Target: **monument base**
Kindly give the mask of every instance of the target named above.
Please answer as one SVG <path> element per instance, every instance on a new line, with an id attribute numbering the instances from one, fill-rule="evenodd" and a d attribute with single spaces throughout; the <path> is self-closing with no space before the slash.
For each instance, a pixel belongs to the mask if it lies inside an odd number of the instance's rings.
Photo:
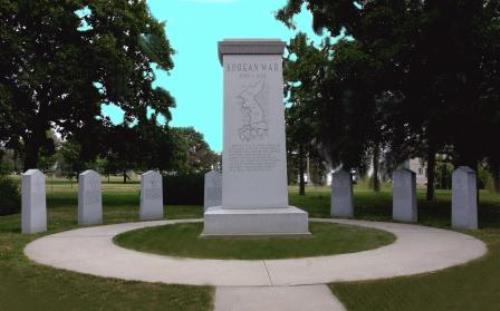
<path id="1" fill-rule="evenodd" d="M 222 208 L 222 206 L 209 207 L 204 214 L 204 228 L 202 236 L 252 235 L 306 235 L 310 234 L 308 227 L 308 213 L 302 210 L 292 206 L 280 208 L 242 209 L 234 209 Z"/>

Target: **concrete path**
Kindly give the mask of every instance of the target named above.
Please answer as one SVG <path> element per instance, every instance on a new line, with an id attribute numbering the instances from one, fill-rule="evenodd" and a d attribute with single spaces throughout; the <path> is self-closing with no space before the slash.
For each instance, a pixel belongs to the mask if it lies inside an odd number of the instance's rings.
<path id="1" fill-rule="evenodd" d="M 348 254 L 292 259 L 270 260 L 222 260 L 182 258 L 143 253 L 119 247 L 112 242 L 114 236 L 127 231 L 147 227 L 180 223 L 200 222 L 203 220 L 170 220 L 119 224 L 81 228 L 42 237 L 28 244 L 24 251 L 29 258 L 38 263 L 58 268 L 99 276 L 149 282 L 160 282 L 172 284 L 205 285 L 216 286 L 216 310 L 293 310 L 294 305 L 299 310 L 343 310 L 341 305 L 323 284 L 339 281 L 351 281 L 376 279 L 430 272 L 465 263 L 484 255 L 488 251 L 483 242 L 467 235 L 452 231 L 414 225 L 353 220 L 327 219 L 311 219 L 311 221 L 327 222 L 354 225 L 385 230 L 396 235 L 397 239 L 394 243 L 377 249 Z M 315 296 L 318 304 L 311 305 L 312 298 L 303 299 Z M 236 309 L 231 306 L 239 305 Z"/>
<path id="2" fill-rule="evenodd" d="M 318 285 L 312 285 L 288 287 L 217 287 L 215 297 L 215 311 L 249 311 L 262 310 L 285 311 L 320 311 L 324 310 L 337 311 L 344 311 L 345 309 L 341 303 L 333 296 L 329 288 L 325 285 L 320 284 Z"/>

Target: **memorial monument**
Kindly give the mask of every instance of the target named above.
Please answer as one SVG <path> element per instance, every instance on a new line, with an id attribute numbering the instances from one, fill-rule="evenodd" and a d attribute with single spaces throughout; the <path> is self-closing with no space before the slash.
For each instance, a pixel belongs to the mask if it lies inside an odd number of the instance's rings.
<path id="1" fill-rule="evenodd" d="M 101 184 L 101 176 L 96 172 L 92 170 L 87 170 L 79 175 L 78 209 L 78 225 L 98 225 L 103 223 L 102 195 Z"/>
<path id="2" fill-rule="evenodd" d="M 464 166 L 461 166 L 454 170 L 452 177 L 452 228 L 459 229 L 478 229 L 477 191 L 477 183 L 475 171 L 468 167 Z"/>
<path id="3" fill-rule="evenodd" d="M 398 169 L 393 172 L 392 182 L 393 204 L 392 216 L 394 220 L 404 222 L 417 222 L 418 216 L 416 190 L 416 173 L 408 169 Z"/>
<path id="4" fill-rule="evenodd" d="M 22 184 L 21 182 L 22 196 L 21 225 L 23 234 L 31 234 L 43 232 L 47 230 L 47 215 L 46 198 L 45 177 L 43 173 L 36 169 L 28 169 L 22 176 Z"/>
<path id="5" fill-rule="evenodd" d="M 332 217 L 348 218 L 352 218 L 354 214 L 353 194 L 352 185 L 352 174 L 342 169 L 332 174 L 331 214 Z"/>
<path id="6" fill-rule="evenodd" d="M 219 58 L 223 67 L 224 95 L 224 120 L 222 186 L 222 205 L 208 208 L 204 215 L 204 235 L 309 234 L 308 225 L 308 214 L 304 211 L 288 205 L 286 150 L 283 90 L 282 59 L 285 43 L 278 40 L 224 40 L 218 44 Z"/>
<path id="7" fill-rule="evenodd" d="M 207 172 L 204 176 L 204 212 L 208 208 L 214 206 L 220 206 L 222 203 L 222 175 L 220 172 L 212 170 L 213 171 Z"/>
<path id="8" fill-rule="evenodd" d="M 163 219 L 164 215 L 163 202 L 163 194 L 162 177 L 159 172 L 150 170 L 145 173 L 141 175 L 140 209 L 139 215 L 141 220 L 156 220 Z"/>

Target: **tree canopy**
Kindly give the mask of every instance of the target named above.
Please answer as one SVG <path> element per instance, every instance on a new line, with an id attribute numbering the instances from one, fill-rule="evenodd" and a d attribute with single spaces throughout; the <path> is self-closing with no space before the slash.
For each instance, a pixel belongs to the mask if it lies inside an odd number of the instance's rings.
<path id="1" fill-rule="evenodd" d="M 367 153 L 380 147 L 393 167 L 410 157 L 423 157 L 433 161 L 437 152 L 449 154 L 456 165 L 476 166 L 479 161 L 488 158 L 493 163 L 498 161 L 499 147 L 491 141 L 491 134 L 500 134 L 499 66 L 500 62 L 500 0 L 396 0 L 388 1 L 308 0 L 290 0 L 275 16 L 290 27 L 295 27 L 292 18 L 304 8 L 313 14 L 313 27 L 316 32 L 331 34 L 316 50 L 327 55 L 327 64 L 321 64 L 310 59 L 307 54 L 296 53 L 296 61 L 318 73 L 325 72 L 313 83 L 308 83 L 312 75 L 304 74 L 289 78 L 295 82 L 304 82 L 302 88 L 314 96 L 308 102 L 311 108 L 301 110 L 317 120 L 317 135 L 333 164 L 355 167 L 361 165 Z M 292 40 L 291 47 L 297 44 Z"/>
<path id="2" fill-rule="evenodd" d="M 150 117 L 151 111 L 154 117 L 161 115 L 168 121 L 170 117 L 169 109 L 174 106 L 174 100 L 166 90 L 152 85 L 155 77 L 153 67 L 169 71 L 174 66 L 171 57 L 173 51 L 164 33 L 164 25 L 152 17 L 145 1 L 137 0 L 108 1 L 104 0 L 42 0 L 38 1 L 22 0 L 6 0 L 0 2 L 0 141 L 2 147 L 19 150 L 24 160 L 25 169 L 37 166 L 42 147 L 54 144 L 47 134 L 50 129 L 56 130 L 64 139 L 71 138 L 77 140 L 85 157 L 92 158 L 99 154 L 99 141 L 111 124 L 101 111 L 102 105 L 108 103 L 120 107 L 124 112 L 125 125 L 151 128 Z M 126 144 L 126 139 L 120 142 Z"/>

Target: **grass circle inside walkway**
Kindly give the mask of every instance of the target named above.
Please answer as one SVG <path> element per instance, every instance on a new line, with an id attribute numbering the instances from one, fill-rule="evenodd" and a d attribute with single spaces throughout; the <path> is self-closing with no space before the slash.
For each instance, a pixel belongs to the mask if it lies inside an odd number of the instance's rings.
<path id="1" fill-rule="evenodd" d="M 310 230 L 312 235 L 308 236 L 264 237 L 241 237 L 201 238 L 200 234 L 203 228 L 203 223 L 192 223 L 169 225 L 139 229 L 123 233 L 114 238 L 114 242 L 123 247 L 140 251 L 172 256 L 200 258 L 225 259 L 277 259 L 306 257 L 350 253 L 377 248 L 395 242 L 395 236 L 390 233 L 376 229 L 329 223 L 320 223 L 310 222 Z"/>

